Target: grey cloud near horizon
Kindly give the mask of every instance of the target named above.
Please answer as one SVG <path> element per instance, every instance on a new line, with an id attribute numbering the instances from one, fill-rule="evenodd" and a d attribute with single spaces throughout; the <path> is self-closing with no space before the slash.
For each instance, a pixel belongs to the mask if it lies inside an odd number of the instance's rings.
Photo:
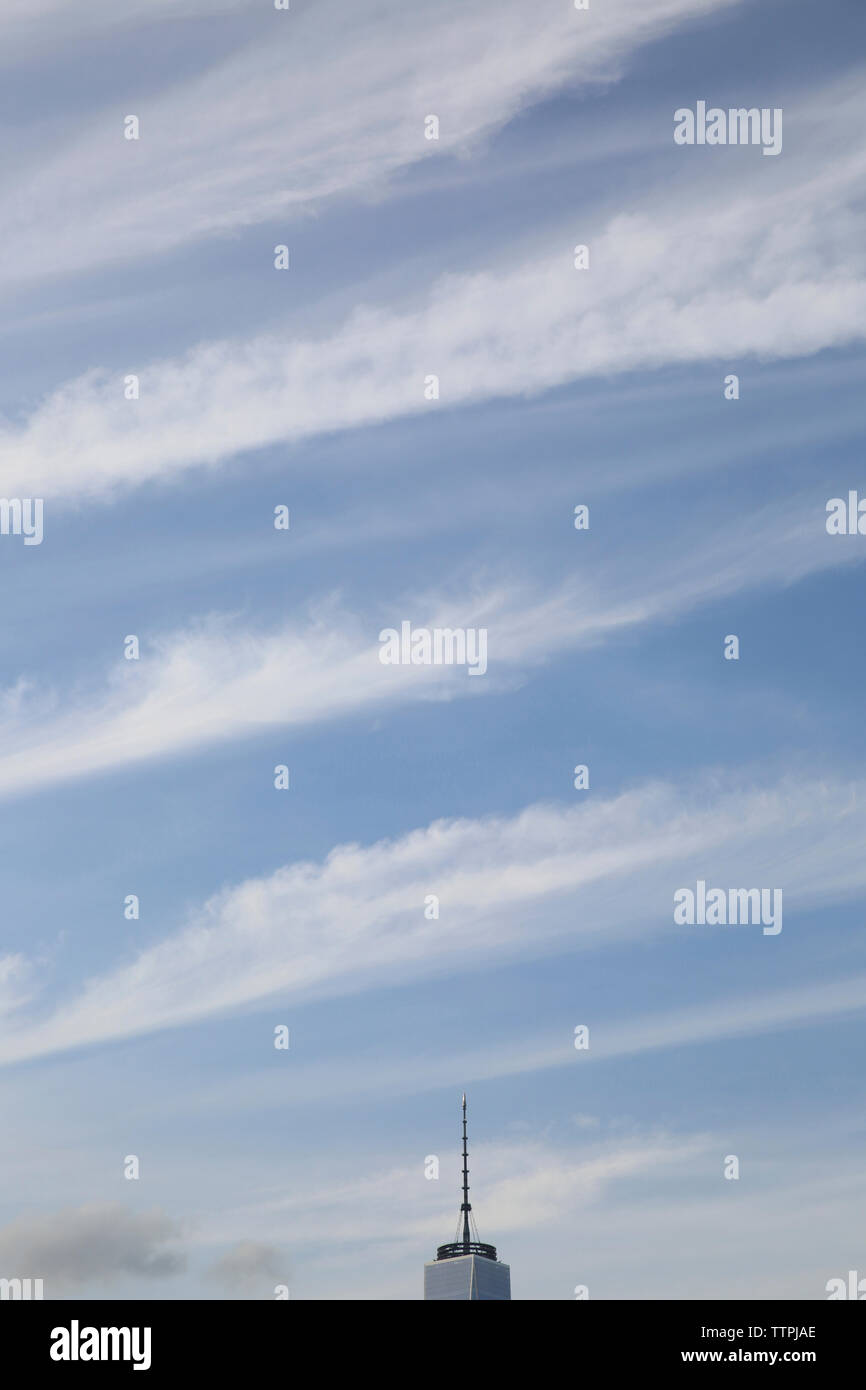
<path id="1" fill-rule="evenodd" d="M 273 1246 L 259 1241 L 241 1240 L 223 1253 L 207 1270 L 206 1277 L 228 1291 L 243 1294 L 260 1290 L 265 1281 L 286 1282 L 287 1271 L 279 1251 Z"/>
<path id="2" fill-rule="evenodd" d="M 119 1203 L 97 1202 L 56 1212 L 21 1216 L 0 1229 L 0 1277 L 43 1278 L 45 1297 L 52 1298 L 55 1289 L 66 1292 L 80 1285 L 107 1283 L 125 1275 L 159 1279 L 183 1272 L 187 1256 L 175 1247 L 182 1228 L 161 1210 L 135 1212 Z"/>

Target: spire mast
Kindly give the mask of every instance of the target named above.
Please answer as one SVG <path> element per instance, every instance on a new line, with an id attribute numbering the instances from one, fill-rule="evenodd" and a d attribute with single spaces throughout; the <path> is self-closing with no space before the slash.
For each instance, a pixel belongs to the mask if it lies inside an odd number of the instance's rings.
<path id="1" fill-rule="evenodd" d="M 466 1096 L 464 1091 L 462 1098 L 462 1199 L 455 1240 L 448 1244 L 437 1247 L 437 1261 L 470 1256 L 482 1258 L 497 1263 L 497 1254 L 495 1246 L 479 1241 L 477 1229 L 473 1240 L 474 1221 L 471 1215 L 472 1209 L 469 1199 L 469 1178 L 468 1155 L 467 1112 Z"/>
<path id="2" fill-rule="evenodd" d="M 462 1097 L 463 1153 L 463 1202 L 461 1208 L 462 1218 L 462 1243 L 467 1254 L 471 1243 L 470 1218 L 471 1205 L 469 1200 L 468 1159 L 466 1097 L 464 1092 Z"/>

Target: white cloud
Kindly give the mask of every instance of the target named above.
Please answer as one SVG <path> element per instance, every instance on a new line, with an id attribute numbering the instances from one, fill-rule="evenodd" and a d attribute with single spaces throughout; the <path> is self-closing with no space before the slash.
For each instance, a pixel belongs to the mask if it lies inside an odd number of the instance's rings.
<path id="1" fill-rule="evenodd" d="M 267 1 L 250 14 L 250 44 L 208 71 L 166 92 L 149 95 L 138 78 L 122 110 L 116 102 L 90 119 L 90 128 L 69 144 L 56 135 L 47 157 L 6 185 L 0 233 L 16 283 L 56 265 L 63 273 L 162 252 L 191 241 L 278 217 L 292 218 L 336 194 L 371 195 L 395 171 L 436 153 L 459 152 L 510 120 L 518 111 L 568 82 L 612 78 L 630 52 L 686 20 L 727 8 L 734 0 L 625 0 L 599 7 L 590 20 L 559 0 L 528 6 L 520 0 L 443 0 L 427 9 L 393 0 L 360 6 L 322 0 L 282 15 Z M 122 118 L 126 111 L 140 116 L 142 137 L 136 143 L 122 138 Z M 129 17 L 169 18 L 167 3 L 136 7 Z M 439 142 L 424 139 L 424 118 L 434 112 L 441 121 Z M 56 207 L 63 207 L 62 257 L 58 266 Z M 186 2 L 182 14 L 213 7 Z"/>
<path id="2" fill-rule="evenodd" d="M 676 531 L 646 538 L 641 550 L 610 548 L 591 580 L 569 581 L 546 594 L 504 583 L 497 587 L 465 586 L 459 593 L 406 597 L 363 617 L 328 601 L 315 607 L 308 618 L 265 631 L 248 631 L 240 621 L 215 616 L 186 630 L 150 639 L 144 634 L 141 661 L 119 659 L 100 687 L 56 691 L 20 678 L 0 699 L 0 797 L 33 791 L 45 785 L 111 771 L 134 763 L 188 753 L 229 740 L 249 737 L 269 727 L 301 727 L 423 700 L 490 695 L 517 679 L 526 668 L 570 650 L 590 647 L 640 624 L 667 620 L 710 600 L 763 584 L 788 584 L 825 567 L 857 561 L 860 549 L 826 535 L 824 511 L 811 499 L 796 498 L 721 525 L 705 536 Z M 379 659 L 379 630 L 398 627 L 405 618 L 415 627 L 487 628 L 488 671 L 472 678 L 465 667 L 383 665 Z"/>
<path id="3" fill-rule="evenodd" d="M 862 339 L 866 310 L 862 216 L 855 209 L 864 166 L 863 151 L 848 152 L 849 130 L 841 152 L 820 147 L 771 180 L 756 177 L 769 161 L 761 161 L 732 188 L 725 177 L 671 190 L 578 235 L 573 220 L 554 241 L 482 272 L 444 276 L 414 307 L 359 307 L 338 332 L 300 342 L 273 334 L 247 340 L 205 343 L 176 358 L 141 367 L 141 400 L 125 401 L 118 372 L 95 369 L 51 394 L 21 426 L 7 425 L 0 435 L 0 476 L 5 494 L 63 498 L 98 497 L 197 465 L 213 465 L 243 451 L 328 431 L 502 396 L 536 393 L 579 378 L 667 364 L 715 360 L 739 365 L 744 356 L 797 357 Z M 570 248 L 579 238 L 591 243 L 592 269 L 574 271 Z M 432 372 L 441 378 L 441 400 L 425 403 L 422 382 Z M 738 149 L 726 153 L 745 158 L 755 151 Z"/>
<path id="4" fill-rule="evenodd" d="M 866 1011 L 866 975 L 860 974 L 759 994 L 738 994 L 691 1007 L 622 1020 L 597 1014 L 584 1019 L 591 1027 L 592 1049 L 577 1053 L 569 1030 L 534 1036 L 502 1036 L 482 1047 L 437 1055 L 402 1053 L 318 1063 L 294 1063 L 290 1095 L 294 1103 L 331 1105 L 341 1099 L 362 1096 L 416 1095 L 445 1087 L 525 1075 L 553 1068 L 590 1066 L 643 1053 L 792 1030 Z M 275 1084 L 273 1072 L 251 1074 L 198 1090 L 192 1106 L 208 1111 L 262 1110 L 286 1104 L 285 1083 Z M 574 1123 L 588 1129 L 599 1123 L 596 1117 L 576 1114 Z"/>
<path id="5" fill-rule="evenodd" d="M 768 788 L 732 788 L 727 779 L 722 790 L 711 781 L 699 786 L 650 785 L 607 801 L 595 798 L 569 809 L 535 804 L 516 817 L 445 821 L 368 847 L 340 845 L 321 863 L 297 863 L 223 891 L 211 899 L 179 932 L 86 984 L 76 996 L 43 1021 L 10 1021 L 0 1044 L 0 1059 L 8 1061 L 187 1023 L 279 996 L 282 1002 L 349 993 L 491 962 L 671 933 L 674 890 L 702 876 L 726 884 L 771 885 L 784 890 L 786 911 L 819 900 L 830 902 L 863 891 L 866 875 L 861 850 L 864 829 L 864 787 L 784 782 Z M 440 897 L 440 919 L 426 920 L 423 901 L 432 892 Z M 733 929 L 761 933 L 759 926 Z"/>
<path id="6" fill-rule="evenodd" d="M 120 6 L 113 0 L 88 0 L 87 6 L 70 6 L 66 0 L 4 0 L 0 18 L 0 29 L 5 47 L 29 39 L 39 42 L 42 51 L 61 34 L 68 39 L 70 35 L 87 34 L 94 28 L 102 29 L 106 26 L 130 26 L 218 12 L 249 8 L 252 0 L 127 0 Z"/>
<path id="7" fill-rule="evenodd" d="M 456 1161 L 453 1183 L 449 1182 L 447 1162 L 443 1159 L 438 1183 L 424 1180 L 423 1165 L 395 1166 L 387 1161 L 357 1177 L 347 1175 L 341 1182 L 335 1174 L 300 1195 L 290 1191 L 266 1202 L 255 1202 L 202 1223 L 201 1234 L 208 1240 L 231 1239 L 236 1230 L 274 1231 L 304 1253 L 304 1264 L 324 1247 L 328 1255 L 359 1241 L 387 1262 L 403 1251 L 415 1253 L 416 1260 L 433 1258 L 436 1245 L 452 1238 L 459 1192 Z M 591 1146 L 582 1141 L 578 1152 L 556 1147 L 542 1140 L 506 1140 L 496 1144 L 472 1143 L 472 1172 L 484 1195 L 475 1208 L 482 1236 L 498 1240 L 521 1231 L 548 1227 L 599 1204 L 616 1190 L 616 1183 L 655 1172 L 676 1172 L 704 1151 L 707 1141 L 700 1137 L 681 1138 L 657 1133 L 635 1139 L 597 1140 Z"/>

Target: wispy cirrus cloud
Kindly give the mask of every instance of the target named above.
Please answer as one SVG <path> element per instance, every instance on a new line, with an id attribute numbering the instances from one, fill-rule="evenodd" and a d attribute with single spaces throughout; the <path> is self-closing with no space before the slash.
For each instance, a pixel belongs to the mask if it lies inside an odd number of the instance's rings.
<path id="1" fill-rule="evenodd" d="M 364 848 L 356 844 L 339 846 L 322 862 L 290 865 L 217 894 L 178 932 L 89 982 L 47 1018 L 12 1016 L 0 1039 L 0 1060 L 7 1062 L 201 1020 L 278 996 L 285 1002 L 360 992 L 366 989 L 522 957 L 539 957 L 555 949 L 596 946 L 671 932 L 674 888 L 709 873 L 727 884 L 764 882 L 769 870 L 788 907 L 851 897 L 866 886 L 861 848 L 866 822 L 866 788 L 830 781 L 819 787 L 788 780 L 769 786 L 722 787 L 707 777 L 699 785 L 651 784 L 609 800 L 594 799 L 570 808 L 534 804 L 515 817 L 444 821 Z M 429 893 L 439 897 L 440 917 L 429 920 L 423 908 Z M 525 922 L 531 910 L 534 929 L 527 935 Z M 574 894 L 580 894 L 580 914 L 575 917 Z"/>
<path id="2" fill-rule="evenodd" d="M 500 694 L 532 668 L 568 652 L 597 646 L 615 635 L 675 618 L 708 602 L 766 585 L 785 586 L 823 569 L 861 561 L 860 547 L 826 534 L 824 512 L 812 498 L 795 497 L 758 512 L 731 516 L 712 538 L 694 537 L 688 526 L 649 538 L 641 549 L 610 550 L 591 578 L 569 579 L 546 591 L 515 581 L 469 583 L 457 591 L 409 595 L 354 613 L 335 598 L 312 604 L 306 616 L 263 631 L 251 628 L 238 616 L 215 615 L 173 633 L 142 637 L 141 660 L 119 659 L 102 681 L 60 691 L 20 677 L 0 698 L 0 798 L 246 738 L 270 728 L 300 728 L 425 701 Z M 417 628 L 486 628 L 488 670 L 483 676 L 470 678 L 465 665 L 383 665 L 379 632 L 406 620 Z"/>
<path id="3" fill-rule="evenodd" d="M 279 442 L 505 396 L 537 393 L 583 378 L 669 364 L 801 356 L 862 340 L 866 315 L 866 273 L 858 198 L 866 157 L 861 148 L 850 151 L 847 128 L 842 152 L 817 149 L 767 188 L 755 176 L 731 187 L 724 178 L 655 197 L 576 236 L 574 222 L 533 252 L 509 253 L 492 269 L 442 277 L 413 306 L 359 307 L 338 331 L 299 342 L 274 333 L 252 339 L 203 343 L 182 355 L 140 367 L 141 399 L 127 402 L 118 373 L 96 368 L 50 394 L 21 425 L 7 424 L 0 433 L 0 479 L 7 494 L 72 499 L 110 497 L 119 491 Z M 579 239 L 591 244 L 591 269 L 577 272 L 572 266 L 572 245 Z M 440 380 L 440 401 L 425 401 L 424 382 L 431 373 Z"/>
<path id="4" fill-rule="evenodd" d="M 630 53 L 685 21 L 729 8 L 736 0 L 620 0 L 586 16 L 559 2 L 527 6 L 518 0 L 443 0 L 431 11 L 389 0 L 359 8 L 334 0 L 277 12 L 271 4 L 232 7 L 248 13 L 249 43 L 223 61 L 167 90 L 148 93 L 137 69 L 127 107 L 141 122 L 141 140 L 126 141 L 117 104 L 91 115 L 86 129 L 71 143 L 58 136 L 43 159 L 30 159 L 5 186 L 0 230 L 17 284 L 55 264 L 55 208 L 64 208 L 62 274 L 167 251 L 202 238 L 234 232 L 253 223 L 307 213 L 333 195 L 371 196 L 395 172 L 435 153 L 459 153 L 503 125 L 522 109 L 569 83 L 616 78 Z M 176 5 L 107 6 L 112 22 L 171 19 Z M 441 120 L 439 141 L 424 139 L 424 119 L 432 112 Z M 214 6 L 186 0 L 179 15 L 201 15 Z M 51 4 L 50 13 L 62 22 L 63 5 Z M 25 16 L 20 12 L 12 29 L 21 32 Z"/>
<path id="5" fill-rule="evenodd" d="M 63 0 L 4 0 L 0 21 L 4 53 L 15 50 L 17 44 L 35 44 L 41 52 L 54 40 L 87 33 L 106 27 L 130 27 L 223 12 L 249 10 L 256 0 L 130 0 L 119 6 L 111 0 L 91 0 L 86 7 L 72 8 Z"/>
<path id="6" fill-rule="evenodd" d="M 473 1145 L 473 1167 L 484 1178 L 483 1226 L 502 1235 L 553 1225 L 563 1214 L 590 1208 L 610 1197 L 617 1184 L 657 1170 L 676 1172 L 709 1148 L 706 1136 L 679 1136 L 657 1133 L 585 1144 L 578 1153 L 542 1140 L 504 1139 L 497 1144 Z M 344 1182 L 324 1184 L 318 1192 L 285 1196 L 238 1210 L 214 1223 L 215 1230 L 231 1230 L 235 1221 L 272 1222 L 277 1230 L 290 1232 L 301 1249 L 316 1241 L 316 1225 L 328 1233 L 330 1248 L 360 1240 L 393 1244 L 394 1249 L 433 1251 L 453 1226 L 457 1187 L 456 1173 L 452 1190 L 443 1171 L 437 1183 L 425 1183 L 422 1166 L 408 1167 L 384 1163 L 375 1170 Z"/>
<path id="7" fill-rule="evenodd" d="M 591 1029 L 592 1049 L 576 1052 L 570 1026 L 531 1035 L 510 1032 L 489 1041 L 488 1045 L 438 1054 L 403 1052 L 399 1057 L 378 1054 L 357 1059 L 315 1062 L 295 1061 L 290 1088 L 292 1102 L 328 1106 L 340 1101 L 419 1094 L 453 1086 L 524 1076 L 553 1069 L 588 1067 L 655 1052 L 806 1029 L 831 1021 L 866 1013 L 866 974 L 859 973 L 760 993 L 738 994 L 704 1001 L 701 1005 L 652 1013 L 625 1019 L 592 1012 L 582 1018 Z M 283 1077 L 277 1082 L 272 1071 L 251 1073 L 198 1090 L 193 1101 L 183 1100 L 184 1108 L 213 1112 L 257 1111 L 286 1105 L 286 1085 Z"/>

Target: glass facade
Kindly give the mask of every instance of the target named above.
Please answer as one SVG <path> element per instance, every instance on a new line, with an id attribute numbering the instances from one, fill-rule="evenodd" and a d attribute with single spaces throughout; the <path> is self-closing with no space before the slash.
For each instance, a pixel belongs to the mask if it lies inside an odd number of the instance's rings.
<path id="1" fill-rule="evenodd" d="M 510 1269 L 508 1265 L 476 1255 L 468 1255 L 432 1262 L 425 1264 L 424 1287 L 424 1300 L 510 1300 Z"/>

